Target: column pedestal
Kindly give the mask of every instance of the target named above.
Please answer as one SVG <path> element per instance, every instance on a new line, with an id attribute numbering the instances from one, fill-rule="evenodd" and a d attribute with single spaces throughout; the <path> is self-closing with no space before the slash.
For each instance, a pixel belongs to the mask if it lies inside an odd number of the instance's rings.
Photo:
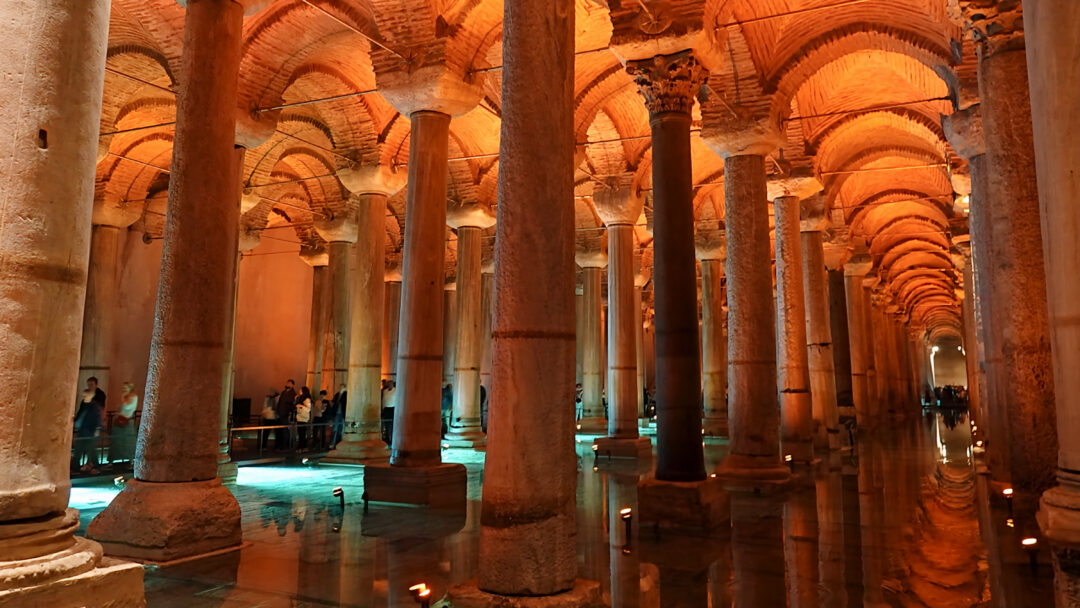
<path id="1" fill-rule="evenodd" d="M 594 442 L 596 458 L 623 458 L 647 460 L 652 458 L 652 445 L 649 437 L 598 437 Z"/>
<path id="2" fill-rule="evenodd" d="M 730 521 L 729 498 L 724 488 L 724 481 L 713 476 L 701 481 L 678 482 L 649 479 L 638 484 L 639 510 L 639 529 L 660 535 L 666 532 L 678 534 L 707 534 L 726 529 Z"/>
<path id="3" fill-rule="evenodd" d="M 367 501 L 420 505 L 436 508 L 463 509 L 466 503 L 467 472 L 463 464 L 452 463 L 443 463 L 438 465 L 426 466 L 394 467 L 388 464 L 370 464 L 364 468 L 364 494 Z"/>

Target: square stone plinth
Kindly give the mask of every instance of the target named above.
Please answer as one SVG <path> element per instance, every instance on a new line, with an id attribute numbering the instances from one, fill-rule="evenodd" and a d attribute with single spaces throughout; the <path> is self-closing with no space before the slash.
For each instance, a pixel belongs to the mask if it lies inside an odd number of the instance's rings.
<path id="1" fill-rule="evenodd" d="M 606 608 L 599 582 L 577 579 L 572 589 L 562 593 L 544 596 L 507 596 L 488 593 L 479 589 L 477 580 L 471 580 L 451 588 L 446 597 L 448 606 L 452 608 Z"/>
<path id="2" fill-rule="evenodd" d="M 624 438 L 600 437 L 595 440 L 594 445 L 596 446 L 595 455 L 597 462 L 606 459 L 621 459 L 650 460 L 652 456 L 652 444 L 648 437 Z"/>
<path id="3" fill-rule="evenodd" d="M 143 578 L 144 570 L 141 565 L 103 557 L 95 568 L 77 575 L 59 579 L 36 585 L 0 591 L 0 606 L 30 608 L 34 607 L 49 608 L 83 608 L 87 606 L 106 606 L 110 608 L 137 608 L 145 606 Z"/>
<path id="4" fill-rule="evenodd" d="M 707 478 L 706 480 L 693 482 L 677 482 L 648 479 L 639 483 L 639 528 L 642 532 L 686 534 L 708 534 L 727 529 L 730 519 L 728 495 L 717 478 Z"/>
<path id="5" fill-rule="evenodd" d="M 467 473 L 464 465 L 453 463 L 444 463 L 436 466 L 418 467 L 392 466 L 388 464 L 367 465 L 364 470 L 364 486 L 366 499 L 370 501 L 393 503 L 421 505 L 439 508 L 458 508 L 466 504 Z"/>

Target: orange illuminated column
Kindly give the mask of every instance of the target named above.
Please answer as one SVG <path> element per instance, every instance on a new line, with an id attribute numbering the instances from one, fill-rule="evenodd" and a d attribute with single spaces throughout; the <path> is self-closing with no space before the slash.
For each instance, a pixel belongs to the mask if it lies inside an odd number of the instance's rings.
<path id="1" fill-rule="evenodd" d="M 601 350 L 603 342 L 602 307 L 602 273 L 607 264 L 607 255 L 602 251 L 583 251 L 576 254 L 576 262 L 582 269 L 582 315 L 580 319 L 582 360 L 582 416 L 579 422 L 579 431 L 583 433 L 598 434 L 603 433 L 607 426 L 603 400 L 603 363 Z"/>
<path id="2" fill-rule="evenodd" d="M 705 435 L 715 437 L 728 437 L 729 425 L 727 398 L 727 339 L 725 332 L 727 321 L 724 286 L 724 268 L 726 251 L 725 238 L 721 233 L 714 242 L 699 241 L 696 245 L 696 255 L 701 264 L 702 352 L 703 406 L 703 428 Z"/>
<path id="3" fill-rule="evenodd" d="M 865 293 L 862 285 L 863 279 L 874 263 L 866 253 L 857 253 L 844 266 L 845 289 L 848 323 L 849 348 L 852 374 L 852 390 L 857 424 L 860 429 L 871 429 L 875 423 L 872 415 L 873 407 L 873 398 L 870 391 L 869 369 L 872 365 L 872 347 L 867 329 L 868 324 Z"/>
<path id="4" fill-rule="evenodd" d="M 829 306 L 830 301 L 828 276 L 826 266 L 823 232 L 828 224 L 824 209 L 825 199 L 821 195 L 804 199 L 801 226 L 801 238 L 803 262 L 803 273 L 808 359 L 813 414 L 816 429 L 815 438 L 816 447 L 835 450 L 841 447 L 832 331 Z"/>

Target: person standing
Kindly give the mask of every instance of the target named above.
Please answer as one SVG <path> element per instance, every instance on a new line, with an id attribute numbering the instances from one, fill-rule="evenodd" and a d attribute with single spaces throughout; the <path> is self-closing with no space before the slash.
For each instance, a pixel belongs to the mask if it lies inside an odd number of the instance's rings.
<path id="1" fill-rule="evenodd" d="M 261 426 L 273 426 L 278 424 L 277 409 L 276 410 L 279 394 L 276 389 L 270 388 L 265 398 L 261 414 Z M 265 450 L 270 436 L 270 429 L 265 429 L 261 431 L 261 441 L 260 446 L 262 450 Z M 279 431 L 275 428 L 275 432 Z"/>
<path id="2" fill-rule="evenodd" d="M 112 431 L 110 437 L 110 462 L 114 464 L 118 462 L 133 462 L 136 443 L 136 427 L 134 419 L 138 406 L 138 396 L 134 391 L 134 383 L 126 382 L 122 385 L 123 391 L 119 410 L 113 420 Z"/>
<path id="3" fill-rule="evenodd" d="M 452 384 L 448 383 L 442 389 L 441 411 L 442 417 L 442 437 L 445 437 L 449 429 L 449 423 L 453 407 L 453 391 Z"/>
<path id="4" fill-rule="evenodd" d="M 295 419 L 297 424 L 298 442 L 298 449 L 303 450 L 307 449 L 309 430 L 313 406 L 311 393 L 307 386 L 302 386 L 300 394 L 296 397 L 295 412 Z"/>
<path id="5" fill-rule="evenodd" d="M 347 401 L 347 388 L 345 384 L 340 384 L 337 392 L 334 396 L 330 408 L 331 415 L 326 416 L 327 420 L 333 424 L 330 441 L 330 449 L 334 449 L 343 438 Z"/>
<path id="6" fill-rule="evenodd" d="M 287 379 L 284 389 L 278 397 L 276 409 L 277 417 L 277 424 L 281 425 L 281 428 L 275 429 L 275 449 L 279 451 L 288 448 L 290 441 L 288 425 L 289 424 L 295 408 L 296 399 L 295 382 L 291 379 Z"/>
<path id="7" fill-rule="evenodd" d="M 76 434 L 74 456 L 74 466 L 78 467 L 80 471 L 92 474 L 99 474 L 97 447 L 95 441 L 95 437 L 102 422 L 106 399 L 106 393 L 98 387 L 97 377 L 90 377 L 87 381 L 86 388 L 82 393 L 79 402 L 74 425 Z"/>

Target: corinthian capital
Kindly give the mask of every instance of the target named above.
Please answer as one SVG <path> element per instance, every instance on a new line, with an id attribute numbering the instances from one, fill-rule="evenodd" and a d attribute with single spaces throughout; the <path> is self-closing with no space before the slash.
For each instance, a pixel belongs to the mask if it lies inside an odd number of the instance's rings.
<path id="1" fill-rule="evenodd" d="M 690 113 L 697 93 L 707 77 L 706 71 L 697 61 L 691 51 L 688 50 L 669 55 L 658 55 L 650 59 L 627 62 L 626 70 L 634 79 L 651 115 L 667 112 L 675 112 Z"/>
<path id="2" fill-rule="evenodd" d="M 979 53 L 984 56 L 1007 50 L 1023 50 L 1025 47 L 1022 10 L 1020 0 L 960 0 L 965 27 L 971 30 L 973 38 L 978 45 Z"/>

